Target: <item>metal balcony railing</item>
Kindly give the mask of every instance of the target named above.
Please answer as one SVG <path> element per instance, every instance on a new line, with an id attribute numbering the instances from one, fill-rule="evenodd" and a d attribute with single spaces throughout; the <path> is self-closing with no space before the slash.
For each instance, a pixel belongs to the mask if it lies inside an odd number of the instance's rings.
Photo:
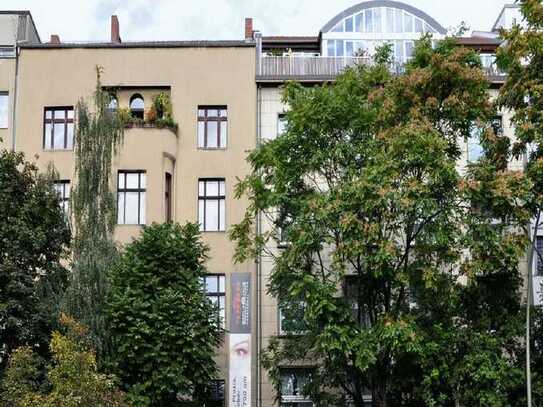
<path id="1" fill-rule="evenodd" d="M 369 64 L 371 59 L 367 57 L 341 57 L 301 56 L 261 56 L 260 61 L 258 76 L 265 78 L 329 78 L 333 78 L 343 71 L 346 67 L 358 64 Z"/>
<path id="2" fill-rule="evenodd" d="M 360 64 L 372 64 L 372 57 L 334 57 L 312 56 L 272 56 L 262 55 L 260 59 L 257 72 L 257 79 L 264 80 L 317 80 L 332 79 L 341 73 L 348 67 Z M 506 76 L 493 64 L 482 68 L 490 79 L 494 80 L 503 78 Z M 403 72 L 405 61 L 398 60 L 393 63 L 390 68 L 393 73 L 399 73 Z"/>

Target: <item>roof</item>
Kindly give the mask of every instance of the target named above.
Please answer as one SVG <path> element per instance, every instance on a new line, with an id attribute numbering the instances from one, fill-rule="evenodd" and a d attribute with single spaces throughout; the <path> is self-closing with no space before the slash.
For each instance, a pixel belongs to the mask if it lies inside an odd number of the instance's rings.
<path id="1" fill-rule="evenodd" d="M 288 48 L 293 50 L 320 51 L 320 37 L 316 36 L 268 36 L 270 37 L 262 36 L 262 45 L 264 49 L 284 48 Z"/>
<path id="2" fill-rule="evenodd" d="M 41 44 L 41 39 L 32 15 L 30 11 L 28 10 L 0 10 L 0 15 L 20 15 L 29 16 L 31 21 L 32 26 L 38 40 Z"/>
<path id="3" fill-rule="evenodd" d="M 499 38 L 479 37 L 473 36 L 471 37 L 461 37 L 457 39 L 457 43 L 461 45 L 481 51 L 493 52 L 502 44 L 502 40 Z"/>
<path id="4" fill-rule="evenodd" d="M 506 9 L 511 8 L 517 8 L 521 7 L 517 4 L 507 4 L 505 5 L 504 5 L 501 11 L 492 27 L 492 31 L 497 31 L 497 26 L 500 20 Z"/>
<path id="5" fill-rule="evenodd" d="M 401 9 L 418 17 L 425 21 L 441 34 L 445 35 L 447 31 L 445 28 L 429 15 L 419 9 L 401 2 L 390 0 L 372 0 L 360 3 L 349 8 L 338 14 L 325 24 L 321 30 L 321 32 L 326 32 L 331 30 L 338 23 L 343 19 L 362 10 L 371 8 L 382 7 L 387 7 Z"/>
<path id="6" fill-rule="evenodd" d="M 263 36 L 262 39 L 265 42 L 297 42 L 295 43 L 304 42 L 315 42 L 319 41 L 319 37 L 317 36 Z"/>
<path id="7" fill-rule="evenodd" d="M 255 43 L 250 41 L 234 41 L 222 40 L 220 41 L 151 41 L 114 43 L 110 42 L 99 42 L 77 43 L 76 42 L 55 44 L 48 43 L 36 44 L 26 44 L 21 46 L 21 48 L 28 49 L 58 49 L 93 48 L 109 48 L 113 49 L 134 48 L 224 48 L 247 47 L 255 47 Z"/>

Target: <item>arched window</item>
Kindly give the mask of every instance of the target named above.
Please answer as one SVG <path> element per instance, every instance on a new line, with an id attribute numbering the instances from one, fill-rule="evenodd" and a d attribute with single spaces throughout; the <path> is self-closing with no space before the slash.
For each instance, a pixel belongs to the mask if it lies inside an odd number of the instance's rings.
<path id="1" fill-rule="evenodd" d="M 134 94 L 130 99 L 130 109 L 132 117 L 142 119 L 144 118 L 144 101 L 143 97 L 139 94 Z"/>

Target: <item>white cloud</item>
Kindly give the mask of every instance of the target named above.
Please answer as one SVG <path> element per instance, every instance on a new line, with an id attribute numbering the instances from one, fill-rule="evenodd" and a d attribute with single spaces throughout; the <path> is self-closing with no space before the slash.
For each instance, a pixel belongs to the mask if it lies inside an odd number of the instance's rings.
<path id="1" fill-rule="evenodd" d="M 110 16 L 116 13 L 119 17 L 122 40 L 242 39 L 244 27 L 243 23 L 244 17 L 254 17 L 255 27 L 265 35 L 317 35 L 320 28 L 338 13 L 360 1 L 353 0 L 83 0 L 1 0 L 2 9 L 27 9 L 31 11 L 43 40 L 47 40 L 52 33 L 59 34 L 62 40 L 97 41 L 109 40 Z M 492 26 L 502 6 L 511 0 L 457 0 L 453 1 L 435 0 L 403 0 L 408 3 L 425 11 L 446 27 L 456 26 L 463 20 L 473 29 L 488 30 Z"/>

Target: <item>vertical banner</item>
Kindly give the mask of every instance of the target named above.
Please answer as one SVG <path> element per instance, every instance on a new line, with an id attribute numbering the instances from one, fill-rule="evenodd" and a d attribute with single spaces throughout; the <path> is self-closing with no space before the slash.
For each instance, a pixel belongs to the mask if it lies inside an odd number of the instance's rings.
<path id="1" fill-rule="evenodd" d="M 233 273 L 231 276 L 231 301 L 229 347 L 229 400 L 228 407 L 251 407 L 251 286 L 251 273 Z"/>

